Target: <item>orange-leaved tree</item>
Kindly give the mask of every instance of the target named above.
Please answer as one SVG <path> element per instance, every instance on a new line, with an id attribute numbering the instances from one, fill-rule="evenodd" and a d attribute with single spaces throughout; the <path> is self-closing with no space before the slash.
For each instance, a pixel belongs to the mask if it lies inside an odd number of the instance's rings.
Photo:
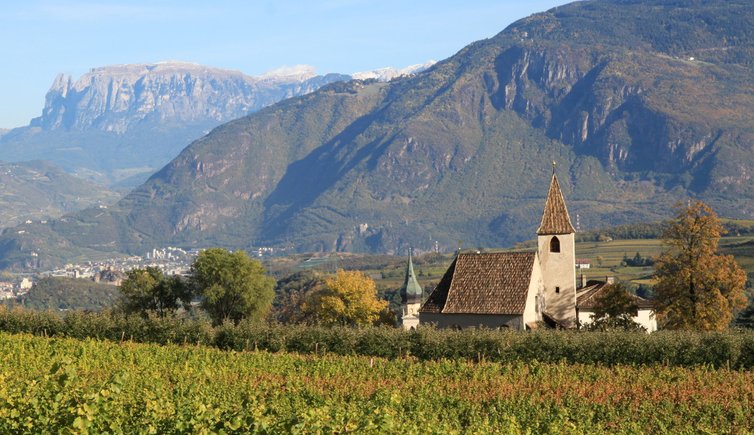
<path id="1" fill-rule="evenodd" d="M 658 258 L 655 265 L 658 281 L 655 287 L 656 292 L 655 305 L 658 324 L 667 329 L 721 330 L 727 328 L 736 312 L 747 305 L 744 291 L 746 275 L 731 255 L 721 255 L 717 253 L 718 244 L 724 230 L 715 212 L 702 201 L 695 201 L 686 206 L 676 206 L 678 214 L 669 224 L 663 234 L 663 242 L 670 248 Z"/>
<path id="2" fill-rule="evenodd" d="M 380 313 L 387 309 L 388 302 L 377 298 L 376 284 L 369 276 L 357 271 L 348 271 L 338 270 L 334 276 L 325 278 L 324 285 L 309 292 L 306 296 L 301 309 L 312 322 L 325 325 L 340 325 L 363 326 L 371 325 L 380 319 Z"/>

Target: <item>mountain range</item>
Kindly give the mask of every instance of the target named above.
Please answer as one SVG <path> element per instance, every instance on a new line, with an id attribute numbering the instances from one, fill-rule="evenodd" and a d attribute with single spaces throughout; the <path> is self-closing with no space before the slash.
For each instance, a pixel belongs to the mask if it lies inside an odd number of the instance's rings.
<path id="1" fill-rule="evenodd" d="M 313 67 L 303 65 L 282 68 L 254 77 L 238 72 L 182 62 L 163 62 L 155 64 L 118 65 L 95 68 L 75 80 L 71 76 L 61 74 L 56 78 L 47 94 L 44 108 L 40 117 L 32 119 L 29 126 L 0 134 L 0 160 L 19 161 L 46 159 L 79 176 L 121 189 L 136 186 L 173 158 L 189 143 L 222 123 L 244 116 L 284 99 L 309 93 L 328 83 L 352 79 L 350 75 L 340 74 L 317 75 Z M 427 67 L 421 64 L 403 69 L 387 68 L 355 74 L 374 76 L 385 80 Z"/>
<path id="2" fill-rule="evenodd" d="M 142 185 L 108 210 L 90 209 L 19 234 L 8 230 L 0 239 L 0 253 L 4 267 L 27 265 L 29 252 L 38 252 L 40 266 L 60 260 L 75 249 L 137 253 L 157 245 L 248 247 L 271 246 L 299 250 L 404 252 L 405 248 L 429 249 L 435 241 L 446 251 L 457 246 L 501 246 L 532 237 L 537 226 L 554 160 L 572 217 L 584 228 L 666 218 L 675 202 L 693 197 L 703 199 L 726 217 L 754 217 L 754 31 L 754 8 L 745 0 L 591 0 L 562 6 L 519 20 L 494 37 L 473 43 L 423 72 L 386 82 L 359 80 L 332 83 L 306 95 L 288 99 L 216 128 L 190 145 Z"/>

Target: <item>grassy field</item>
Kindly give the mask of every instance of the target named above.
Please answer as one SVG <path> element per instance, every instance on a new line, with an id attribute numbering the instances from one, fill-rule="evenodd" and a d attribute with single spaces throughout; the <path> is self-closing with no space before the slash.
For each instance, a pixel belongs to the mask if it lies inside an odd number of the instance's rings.
<path id="1" fill-rule="evenodd" d="M 198 346 L 165 346 L 1 334 L 0 339 L 0 433 L 395 433 L 709 433 L 751 433 L 754 429 L 754 372 L 746 370 L 652 366 L 613 366 L 573 364 L 467 362 L 445 360 L 419 362 L 410 358 L 390 360 L 368 357 L 256 352 L 230 352 Z"/>

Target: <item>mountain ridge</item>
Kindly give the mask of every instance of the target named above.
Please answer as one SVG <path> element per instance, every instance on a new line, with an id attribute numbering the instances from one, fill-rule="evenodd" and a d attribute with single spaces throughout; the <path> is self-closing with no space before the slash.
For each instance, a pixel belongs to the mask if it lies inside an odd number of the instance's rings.
<path id="1" fill-rule="evenodd" d="M 246 115 L 281 100 L 311 92 L 326 84 L 351 79 L 350 75 L 333 73 L 318 75 L 313 67 L 305 65 L 279 68 L 257 76 L 249 76 L 239 71 L 222 69 L 188 62 L 169 61 L 150 64 L 126 64 L 93 68 L 76 79 L 69 75 L 59 74 L 47 94 L 41 116 L 32 119 L 29 125 L 0 134 L 0 159 L 11 161 L 42 159 L 50 160 L 75 175 L 120 188 L 134 187 L 174 157 L 191 141 L 207 133 L 217 125 Z M 424 65 L 415 65 L 401 70 L 388 68 L 380 70 L 384 80 L 419 70 Z"/>
<path id="2" fill-rule="evenodd" d="M 92 206 L 106 206 L 116 202 L 121 196 L 105 188 L 70 175 L 48 162 L 42 161 L 12 163 L 0 162 L 0 188 L 3 192 L 0 196 L 0 227 L 11 227 L 30 221 L 44 221 Z"/>
<path id="3" fill-rule="evenodd" d="M 383 83 L 371 80 L 332 83 L 308 95 L 289 99 L 221 126 L 183 150 L 180 155 L 106 213 L 87 211 L 50 224 L 48 230 L 53 244 L 133 252 L 164 243 L 195 247 L 218 245 L 235 249 L 266 245 L 299 250 L 403 252 L 408 246 L 427 251 L 437 242 L 445 250 L 453 250 L 461 239 L 466 246 L 499 246 L 530 238 L 538 224 L 553 160 L 558 161 L 558 174 L 572 216 L 579 216 L 584 228 L 638 221 L 656 221 L 668 216 L 673 203 L 692 197 L 709 201 L 723 216 L 754 217 L 753 141 L 754 86 L 748 54 L 754 46 L 754 13 L 746 2 L 713 0 L 661 1 L 596 0 L 569 4 L 520 20 L 491 38 L 476 42 L 422 72 Z M 16 262 L 6 255 L 5 265 Z"/>

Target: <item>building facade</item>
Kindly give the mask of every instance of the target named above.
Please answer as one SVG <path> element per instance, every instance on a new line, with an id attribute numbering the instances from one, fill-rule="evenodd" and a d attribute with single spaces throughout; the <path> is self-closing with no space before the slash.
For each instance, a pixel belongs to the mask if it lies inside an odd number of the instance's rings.
<path id="1" fill-rule="evenodd" d="M 576 327 L 575 234 L 556 175 L 553 171 L 541 223 L 537 232 L 538 246 L 536 252 L 459 253 L 437 286 L 419 311 L 420 323 L 431 323 L 441 327 L 463 328 L 480 326 L 492 328 L 533 329 L 543 324 L 567 328 Z"/>

